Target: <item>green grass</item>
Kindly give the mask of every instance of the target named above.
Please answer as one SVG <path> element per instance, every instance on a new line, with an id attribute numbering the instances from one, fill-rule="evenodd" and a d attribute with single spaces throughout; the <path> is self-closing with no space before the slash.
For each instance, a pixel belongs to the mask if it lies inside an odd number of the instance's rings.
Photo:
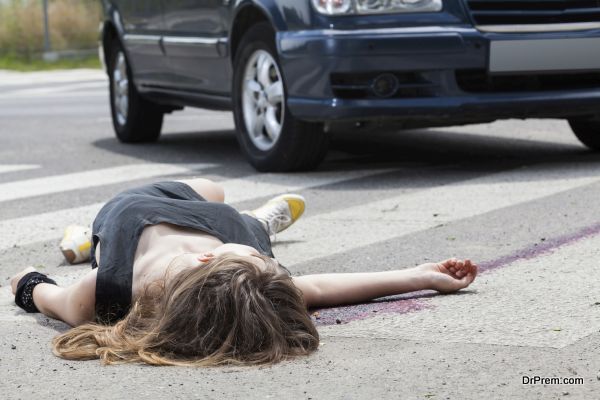
<path id="1" fill-rule="evenodd" d="M 93 56 L 81 59 L 61 59 L 55 62 L 47 62 L 41 59 L 29 61 L 13 57 L 4 56 L 0 56 L 0 69 L 5 69 L 25 72 L 67 69 L 85 68 L 100 69 L 101 65 L 98 57 Z"/>

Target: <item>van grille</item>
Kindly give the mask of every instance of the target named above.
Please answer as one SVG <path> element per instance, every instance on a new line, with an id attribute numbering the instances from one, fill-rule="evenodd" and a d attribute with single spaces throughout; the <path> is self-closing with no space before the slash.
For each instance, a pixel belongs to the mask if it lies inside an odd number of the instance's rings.
<path id="1" fill-rule="evenodd" d="M 514 74 L 497 76 L 488 74 L 487 70 L 472 69 L 456 71 L 456 80 L 458 85 L 464 92 L 479 93 L 525 92 L 529 91 L 533 92 L 546 91 L 575 90 L 587 90 L 600 88 L 600 73 L 578 73 L 568 74 L 564 73 L 542 74 Z"/>
<path id="2" fill-rule="evenodd" d="M 518 25 L 596 22 L 600 22 L 600 0 L 549 0 L 545 1 L 525 0 L 466 0 L 477 25 Z"/>

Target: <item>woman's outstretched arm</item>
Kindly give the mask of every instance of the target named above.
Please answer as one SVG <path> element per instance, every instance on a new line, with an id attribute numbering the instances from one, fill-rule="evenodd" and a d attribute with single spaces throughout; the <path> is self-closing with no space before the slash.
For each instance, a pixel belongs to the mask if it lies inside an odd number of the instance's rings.
<path id="1" fill-rule="evenodd" d="M 40 312 L 52 318 L 61 320 L 72 326 L 77 326 L 87 322 L 93 321 L 95 316 L 95 294 L 97 270 L 95 268 L 80 280 L 72 285 L 67 287 L 61 287 L 47 283 L 43 283 L 36 286 L 33 291 L 33 302 Z M 29 268 L 14 276 L 11 282 L 13 295 L 15 294 L 19 280 L 25 275 L 30 272 L 35 272 L 35 268 Z"/>
<path id="2" fill-rule="evenodd" d="M 422 290 L 436 290 L 443 293 L 451 293 L 469 286 L 474 280 L 477 274 L 477 265 L 468 260 L 451 259 L 438 263 L 430 263 L 407 269 L 383 272 L 361 273 L 346 273 L 309 275 L 293 278 L 294 284 L 302 291 L 307 307 L 316 307 L 331 306 L 364 302 L 381 297 Z"/>

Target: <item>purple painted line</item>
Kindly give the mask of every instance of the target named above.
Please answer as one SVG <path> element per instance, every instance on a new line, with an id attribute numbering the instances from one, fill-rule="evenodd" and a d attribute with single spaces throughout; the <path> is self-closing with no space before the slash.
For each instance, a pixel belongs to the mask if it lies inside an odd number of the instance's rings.
<path id="1" fill-rule="evenodd" d="M 434 307 L 425 300 L 436 295 L 435 292 L 423 291 L 408 294 L 384 298 L 367 303 L 340 307 L 336 307 L 312 310 L 313 320 L 317 325 L 328 325 L 343 324 L 353 321 L 367 319 L 382 313 L 404 314 Z M 496 259 L 479 263 L 480 272 L 487 272 L 510 265 L 516 261 L 536 258 L 542 255 L 548 254 L 560 248 L 600 234 L 600 222 L 581 229 L 571 234 L 555 237 L 519 250 L 511 254 L 500 257 Z"/>
<path id="2" fill-rule="evenodd" d="M 519 260 L 536 258 L 542 255 L 551 253 L 561 247 L 575 243 L 587 238 L 600 234 L 600 223 L 597 223 L 583 228 L 571 234 L 559 236 L 554 238 L 547 239 L 541 243 L 537 243 L 531 246 L 519 250 L 512 254 L 504 256 L 494 260 L 479 263 L 480 271 L 484 272 L 505 266 Z"/>

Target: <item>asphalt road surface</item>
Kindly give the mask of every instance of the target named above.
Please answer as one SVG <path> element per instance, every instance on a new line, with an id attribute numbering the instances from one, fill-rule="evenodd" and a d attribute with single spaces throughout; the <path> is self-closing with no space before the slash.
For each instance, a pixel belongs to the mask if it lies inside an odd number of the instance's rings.
<path id="1" fill-rule="evenodd" d="M 364 131 L 336 133 L 327 159 L 316 172 L 295 174 L 258 174 L 245 162 L 236 145 L 231 115 L 191 109 L 167 117 L 162 139 L 156 144 L 123 145 L 114 138 L 109 117 L 105 77 L 97 70 L 26 74 L 0 72 L 0 398 L 60 398 L 101 399 L 139 398 L 278 399 L 600 399 L 600 281 L 598 277 L 600 254 L 600 157 L 578 144 L 564 120 L 510 120 L 491 124 L 394 132 Z M 135 365 L 103 367 L 99 362 L 69 362 L 54 357 L 50 350 L 51 338 L 68 327 L 44 316 L 21 313 L 10 295 L 9 278 L 24 267 L 33 264 L 66 285 L 86 272 L 90 265 L 67 266 L 57 246 L 67 224 L 89 224 L 102 204 L 123 189 L 153 181 L 202 175 L 224 184 L 228 202 L 241 209 L 254 207 L 276 194 L 293 191 L 307 197 L 307 214 L 291 229 L 277 236 L 273 252 L 295 274 L 387 270 L 458 256 L 472 258 L 481 265 L 482 273 L 470 289 L 454 295 L 417 294 L 349 307 L 321 310 L 315 320 L 323 340 L 319 352 L 310 357 L 261 368 L 153 368 Z M 523 384 L 524 377 L 538 377 L 583 379 L 583 384 Z"/>

